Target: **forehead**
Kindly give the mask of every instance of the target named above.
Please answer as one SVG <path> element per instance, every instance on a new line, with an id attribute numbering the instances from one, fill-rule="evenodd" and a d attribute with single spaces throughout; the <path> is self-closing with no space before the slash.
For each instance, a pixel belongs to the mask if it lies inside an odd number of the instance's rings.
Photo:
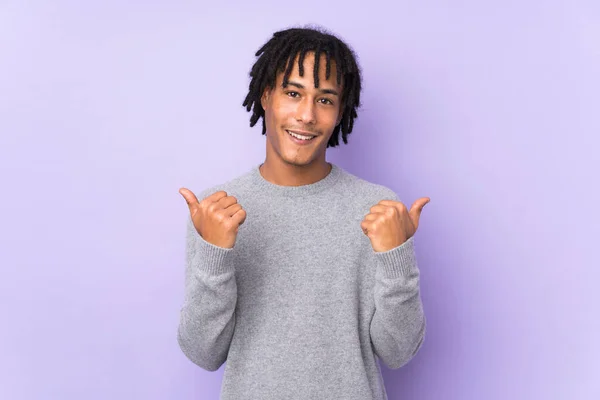
<path id="1" fill-rule="evenodd" d="M 296 54 L 293 60 L 293 66 L 288 79 L 304 83 L 314 87 L 314 76 L 315 52 L 307 52 L 304 57 L 303 64 L 303 74 L 300 76 L 299 62 L 300 54 Z M 335 60 L 332 56 L 330 59 L 330 68 L 328 80 L 326 79 L 327 65 L 327 58 L 325 54 L 321 53 L 318 66 L 319 86 L 320 88 L 324 85 L 342 88 L 342 79 L 340 79 L 340 83 L 337 82 L 337 68 Z M 283 80 L 284 73 L 280 72 L 278 75 L 278 81 L 282 82 Z M 289 59 L 288 62 L 284 68 L 284 72 L 289 65 Z"/>

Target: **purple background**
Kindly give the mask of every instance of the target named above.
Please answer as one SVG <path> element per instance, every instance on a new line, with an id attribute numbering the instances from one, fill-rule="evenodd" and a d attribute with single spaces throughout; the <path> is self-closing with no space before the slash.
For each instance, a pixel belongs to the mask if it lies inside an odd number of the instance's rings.
<path id="1" fill-rule="evenodd" d="M 188 362 L 177 346 L 176 333 L 183 291 L 186 203 L 177 190 L 184 186 L 196 191 L 234 177 L 264 160 L 265 140 L 242 106 L 254 53 L 276 30 L 304 23 L 322 24 L 346 39 L 359 55 L 364 74 L 363 106 L 348 145 L 328 150 L 328 160 L 364 178 L 394 189 L 408 206 L 421 195 L 432 199 L 424 209 L 417 244 L 428 330 L 424 347 L 404 369 L 383 371 L 390 399 L 600 399 L 599 290 L 598 147 L 600 130 L 600 4 L 596 1 L 519 1 L 321 2 L 245 1 L 227 5 L 158 1 L 141 2 L 0 1 L 0 170 L 2 182 L 0 312 L 0 399 L 218 399 L 223 369 L 209 373 Z"/>

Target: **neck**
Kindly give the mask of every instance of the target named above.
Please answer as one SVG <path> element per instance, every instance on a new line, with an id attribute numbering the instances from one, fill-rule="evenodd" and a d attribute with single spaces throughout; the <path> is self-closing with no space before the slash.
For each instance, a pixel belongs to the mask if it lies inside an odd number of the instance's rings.
<path id="1" fill-rule="evenodd" d="M 327 176 L 331 171 L 332 165 L 325 160 L 318 162 L 316 161 L 308 165 L 299 166 L 286 163 L 281 160 L 274 162 L 267 158 L 264 163 L 260 165 L 259 170 L 264 179 L 274 184 L 282 186 L 298 186 L 311 184 L 321 180 Z"/>

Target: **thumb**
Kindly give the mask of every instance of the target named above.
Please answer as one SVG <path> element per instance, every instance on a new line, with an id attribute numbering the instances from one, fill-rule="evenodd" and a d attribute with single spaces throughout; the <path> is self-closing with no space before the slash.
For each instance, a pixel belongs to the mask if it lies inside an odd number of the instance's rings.
<path id="1" fill-rule="evenodd" d="M 419 226 L 418 225 L 421 213 L 425 205 L 430 202 L 430 198 L 421 198 L 419 199 L 413 203 L 409 212 L 410 217 L 415 227 L 415 228 Z"/>
<path id="2" fill-rule="evenodd" d="M 180 187 L 179 192 L 184 198 L 188 206 L 199 203 L 198 199 L 197 198 L 193 192 L 185 188 L 181 188 Z"/>

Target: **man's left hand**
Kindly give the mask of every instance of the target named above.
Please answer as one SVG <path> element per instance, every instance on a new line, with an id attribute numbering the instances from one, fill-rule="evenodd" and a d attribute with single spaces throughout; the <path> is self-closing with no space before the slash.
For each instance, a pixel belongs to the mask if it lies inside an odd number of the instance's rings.
<path id="1" fill-rule="evenodd" d="M 430 200 L 430 198 L 424 197 L 415 201 L 409 211 L 402 202 L 390 200 L 382 200 L 377 204 L 370 208 L 370 213 L 366 215 L 361 223 L 361 227 L 365 235 L 370 239 L 373 249 L 377 252 L 383 252 L 388 251 L 399 246 L 413 236 L 418 228 L 420 216 L 423 208 Z"/>

